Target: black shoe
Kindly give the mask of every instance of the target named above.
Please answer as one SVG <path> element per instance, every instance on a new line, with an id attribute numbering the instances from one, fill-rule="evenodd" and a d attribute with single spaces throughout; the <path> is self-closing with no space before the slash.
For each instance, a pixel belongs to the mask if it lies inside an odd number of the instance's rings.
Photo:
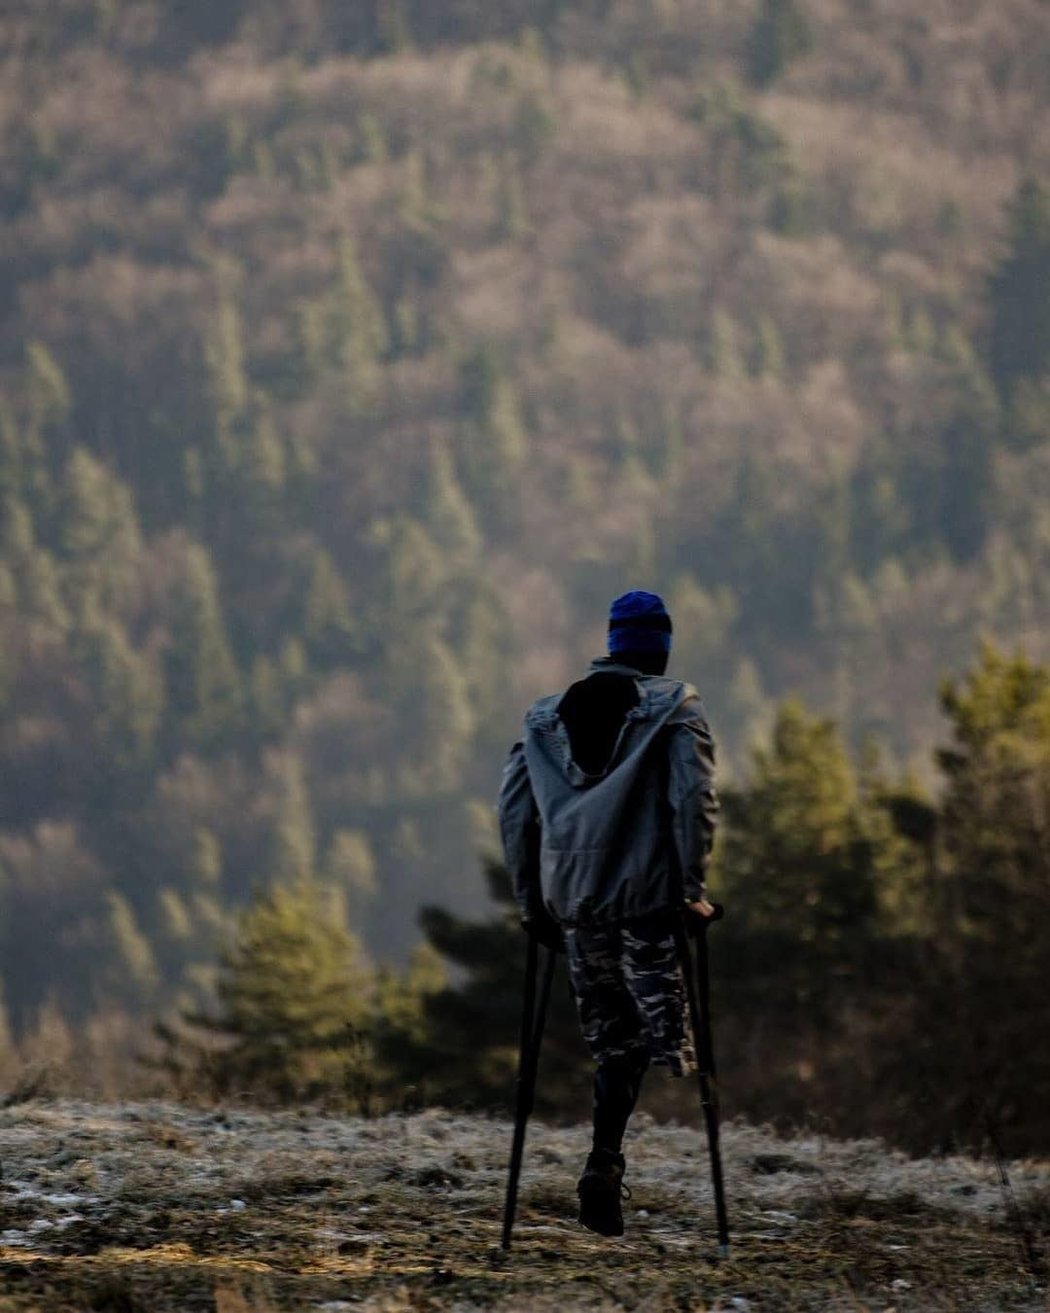
<path id="1" fill-rule="evenodd" d="M 584 1172 L 578 1183 L 577 1190 L 580 1201 L 579 1220 L 586 1228 L 605 1236 L 623 1236 L 624 1224 L 621 1206 L 625 1161 L 622 1155 L 599 1150 L 589 1154 Z"/>

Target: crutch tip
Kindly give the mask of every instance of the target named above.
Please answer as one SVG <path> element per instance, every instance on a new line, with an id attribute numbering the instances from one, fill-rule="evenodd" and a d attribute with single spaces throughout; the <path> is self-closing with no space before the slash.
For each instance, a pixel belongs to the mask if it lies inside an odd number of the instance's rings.
<path id="1" fill-rule="evenodd" d="M 718 1250 L 719 1258 L 723 1260 L 728 1259 L 730 1255 L 730 1246 L 727 1242 L 726 1244 L 720 1244 Z"/>

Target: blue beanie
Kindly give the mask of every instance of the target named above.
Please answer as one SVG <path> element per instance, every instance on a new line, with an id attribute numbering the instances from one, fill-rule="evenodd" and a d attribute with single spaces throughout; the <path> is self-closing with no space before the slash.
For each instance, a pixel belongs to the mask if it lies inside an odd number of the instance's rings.
<path id="1" fill-rule="evenodd" d="M 670 652 L 672 627 L 670 618 L 662 598 L 655 594 L 642 591 L 631 591 L 616 599 L 611 605 L 608 630 L 608 651 L 613 655 L 624 652 L 653 653 Z"/>

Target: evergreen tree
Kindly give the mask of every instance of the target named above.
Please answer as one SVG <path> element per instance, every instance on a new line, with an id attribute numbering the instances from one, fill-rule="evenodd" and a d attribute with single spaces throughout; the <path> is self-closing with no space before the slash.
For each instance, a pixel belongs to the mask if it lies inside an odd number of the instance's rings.
<path id="1" fill-rule="evenodd" d="M 143 550 L 143 545 L 130 489 L 82 447 L 75 447 L 66 466 L 61 507 L 60 536 L 62 554 L 67 562 L 66 576 L 69 605 L 76 608 L 97 603 L 104 609 L 118 613 L 130 609 Z"/>
<path id="2" fill-rule="evenodd" d="M 498 906 L 491 919 L 481 922 L 464 921 L 442 908 L 426 908 L 419 918 L 428 944 L 447 962 L 455 982 L 424 997 L 422 1032 L 401 1036 L 401 1066 L 403 1078 L 419 1087 L 426 1101 L 480 1107 L 510 1107 L 517 1060 L 526 939 L 520 927 L 506 871 L 492 860 L 484 868 L 489 894 Z M 586 1109 L 590 1085 L 590 1071 L 573 1009 L 564 989 L 556 981 L 544 1044 L 543 1077 L 537 1088 L 537 1107 L 543 1112 Z"/>
<path id="3" fill-rule="evenodd" d="M 354 924 L 363 924 L 368 909 L 379 891 L 377 866 L 368 835 L 362 830 L 339 829 L 333 836 L 328 848 L 323 866 L 325 879 L 334 888 L 340 890 L 344 897 L 350 918 Z"/>
<path id="4" fill-rule="evenodd" d="M 471 506 L 458 481 L 450 453 L 442 443 L 432 443 L 430 451 L 430 463 L 426 512 L 426 522 L 429 535 L 450 566 L 454 568 L 463 568 L 475 564 L 481 541 Z"/>
<path id="5" fill-rule="evenodd" d="M 104 933 L 103 955 L 106 964 L 102 974 L 103 988 L 110 997 L 130 1002 L 150 996 L 157 986 L 159 979 L 152 946 L 140 926 L 135 912 L 127 898 L 113 888 L 105 892 L 106 923 Z"/>
<path id="6" fill-rule="evenodd" d="M 329 327 L 337 363 L 343 373 L 347 403 L 352 415 L 368 411 L 376 398 L 379 382 L 379 359 L 388 347 L 388 335 L 381 309 L 366 279 L 352 238 L 347 234 L 340 239 L 337 262 L 337 279 L 329 314 Z"/>
<path id="7" fill-rule="evenodd" d="M 277 763 L 277 785 L 278 793 L 273 821 L 268 874 L 281 882 L 312 880 L 316 859 L 316 839 L 312 812 L 301 761 L 295 758 L 286 758 Z"/>
<path id="8" fill-rule="evenodd" d="M 1008 249 L 989 285 L 992 318 L 989 361 L 994 378 L 1002 390 L 1007 393 L 1019 380 L 1038 378 L 1050 371 L 1050 186 L 1029 177 L 1022 181 L 1010 209 Z"/>
<path id="9" fill-rule="evenodd" d="M 775 321 L 767 314 L 760 317 L 749 362 L 749 371 L 753 377 L 779 379 L 783 378 L 785 371 L 785 359 L 783 342 Z"/>
<path id="10" fill-rule="evenodd" d="M 221 449 L 229 453 L 227 459 L 232 458 L 232 439 L 229 432 L 245 411 L 248 400 L 248 382 L 246 370 L 246 358 L 239 311 L 233 300 L 226 294 L 220 302 L 215 320 L 205 345 L 205 358 L 208 370 L 211 398 Z"/>
<path id="11" fill-rule="evenodd" d="M 750 778 L 742 788 L 725 791 L 726 835 L 717 875 L 756 953 L 755 965 L 764 960 L 762 975 L 773 969 L 780 975 L 782 992 L 795 988 L 807 996 L 825 993 L 828 969 L 848 973 L 862 965 L 857 955 L 873 929 L 876 899 L 872 845 L 851 763 L 831 721 L 811 719 L 798 703 L 788 702 L 778 712 L 770 747 L 754 749 Z"/>
<path id="12" fill-rule="evenodd" d="M 26 347 L 25 385 L 28 427 L 27 440 L 31 451 L 38 449 L 38 444 L 57 437 L 62 433 L 72 411 L 72 397 L 66 377 L 58 361 L 44 343 L 35 340 Z"/>
<path id="13" fill-rule="evenodd" d="M 336 664 L 345 664 L 353 649 L 353 625 L 347 591 L 342 579 L 330 555 L 320 546 L 310 553 L 306 584 L 302 599 L 301 633 L 315 662 L 330 662 Z"/>
<path id="14" fill-rule="evenodd" d="M 218 987 L 219 1014 L 209 1025 L 226 1043 L 211 1058 L 211 1075 L 217 1090 L 248 1090 L 284 1101 L 322 1095 L 343 1099 L 366 1077 L 369 1062 L 368 1042 L 372 979 L 359 944 L 345 925 L 333 919 L 331 895 L 315 880 L 303 877 L 274 885 L 257 897 L 241 917 L 232 945 L 223 957 Z"/>
<path id="15" fill-rule="evenodd" d="M 83 618 L 74 635 L 74 647 L 92 697 L 95 741 L 96 768 L 121 780 L 129 772 L 138 774 L 148 766 L 164 708 L 164 690 L 160 672 L 149 656 L 136 653 L 118 623 L 90 612 Z"/>
<path id="16" fill-rule="evenodd" d="M 250 513 L 257 531 L 269 534 L 276 534 L 281 526 L 282 500 L 288 473 L 285 449 L 271 411 L 263 406 L 245 427 L 238 441 L 236 492 L 238 503 Z"/>
<path id="17" fill-rule="evenodd" d="M 215 749 L 238 727 L 240 718 L 239 679 L 224 627 L 217 584 L 207 549 L 193 543 L 186 547 L 171 598 L 169 643 L 165 654 L 170 732 L 203 749 Z"/>
<path id="18" fill-rule="evenodd" d="M 976 666 L 963 679 L 945 681 L 941 703 L 951 725 L 952 740 L 938 755 L 946 786 L 932 838 L 930 905 L 933 929 L 898 1022 L 913 1039 L 887 1077 L 908 1084 L 914 1132 L 921 1142 L 946 1145 L 982 1139 L 991 1123 L 1011 1155 L 1035 1151 L 1050 1136 L 1050 1053 L 1041 1041 L 1050 1024 L 1044 978 L 1050 943 L 1050 670 L 1019 655 L 1005 656 L 986 643 Z"/>
<path id="19" fill-rule="evenodd" d="M 523 464 L 526 453 L 526 434 L 517 397 L 495 350 L 487 345 L 478 348 L 467 357 L 460 369 L 460 407 L 465 420 L 462 438 L 463 464 L 476 504 L 495 517 L 507 508 L 508 498 Z"/>
<path id="20" fill-rule="evenodd" d="M 21 1064 L 13 1032 L 8 1016 L 4 995 L 2 978 L 0 981 L 0 1088 L 8 1085 L 14 1081 Z"/>
<path id="21" fill-rule="evenodd" d="M 812 40 L 809 25 L 797 0 L 762 0 L 761 12 L 751 32 L 747 50 L 747 67 L 750 80 L 756 86 L 762 88 L 767 86 L 782 74 L 790 62 L 807 52 L 811 48 Z"/>
<path id="22" fill-rule="evenodd" d="M 6 564 L 17 605 L 17 612 L 28 620 L 37 620 L 54 632 L 64 631 L 69 623 L 69 615 L 62 594 L 60 573 L 50 552 L 38 544 L 31 515 L 22 501 L 10 495 L 0 501 L 0 555 Z"/>

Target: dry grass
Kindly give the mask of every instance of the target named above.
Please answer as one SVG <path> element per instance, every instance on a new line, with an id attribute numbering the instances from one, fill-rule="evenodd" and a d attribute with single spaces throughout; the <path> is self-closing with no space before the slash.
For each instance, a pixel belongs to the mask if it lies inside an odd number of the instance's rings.
<path id="1" fill-rule="evenodd" d="M 733 1237 L 731 1258 L 717 1261 L 705 1152 L 693 1129 L 657 1126 L 643 1116 L 629 1143 L 628 1234 L 622 1241 L 602 1241 L 575 1224 L 573 1184 L 586 1137 L 582 1128 L 532 1128 L 515 1243 L 509 1257 L 497 1249 L 508 1125 L 436 1112 L 365 1122 L 295 1114 L 205 1113 L 152 1105 L 101 1106 L 34 1103 L 0 1112 L 0 1264 L 2 1313 L 96 1311 L 104 1313 L 276 1313 L 280 1310 L 518 1310 L 879 1309 L 1041 1309 L 1047 1300 L 1025 1265 L 1015 1226 L 1007 1223 L 993 1165 L 964 1160 L 912 1162 L 873 1143 L 785 1142 L 750 1127 L 728 1127 L 724 1143 Z M 1019 1206 L 1038 1245 L 1047 1245 L 1050 1170 L 1024 1162 L 1011 1167 Z"/>

